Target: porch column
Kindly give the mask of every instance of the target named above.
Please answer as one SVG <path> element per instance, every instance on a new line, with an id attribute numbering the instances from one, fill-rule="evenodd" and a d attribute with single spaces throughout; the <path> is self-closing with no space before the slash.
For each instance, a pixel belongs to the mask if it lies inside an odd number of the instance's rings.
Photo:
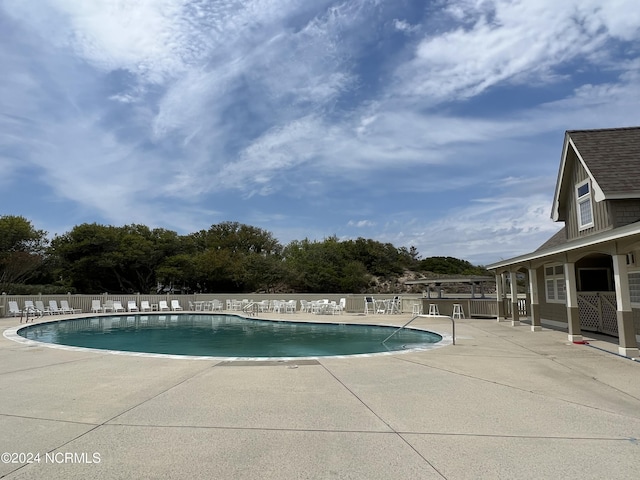
<path id="1" fill-rule="evenodd" d="M 626 255 L 612 255 L 613 264 L 615 288 L 617 304 L 617 319 L 619 339 L 619 354 L 633 358 L 640 357 L 634 329 L 633 315 L 631 306 L 627 267 L 626 262 Z"/>
<path id="2" fill-rule="evenodd" d="M 541 331 L 542 329 L 540 320 L 539 299 L 537 277 L 537 270 L 533 268 L 529 268 L 528 271 L 529 281 L 530 303 L 531 331 Z"/>
<path id="3" fill-rule="evenodd" d="M 572 342 L 577 342 L 582 341 L 577 296 L 577 288 L 575 272 L 575 263 L 570 263 L 568 262 L 564 264 L 564 270 L 567 310 L 568 334 L 568 340 Z"/>
<path id="4" fill-rule="evenodd" d="M 497 321 L 499 322 L 505 320 L 504 297 L 503 299 L 504 294 L 504 290 L 502 280 L 503 274 L 496 274 L 496 286 L 497 308 Z"/>
<path id="5" fill-rule="evenodd" d="M 516 326 L 520 325 L 519 316 L 518 302 L 517 287 L 517 280 L 515 271 L 511 271 L 510 274 L 511 303 L 512 311 L 512 326 Z"/>

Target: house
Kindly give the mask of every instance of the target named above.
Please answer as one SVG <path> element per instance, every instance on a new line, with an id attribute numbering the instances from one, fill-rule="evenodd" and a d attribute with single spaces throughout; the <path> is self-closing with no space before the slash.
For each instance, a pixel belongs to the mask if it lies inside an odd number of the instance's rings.
<path id="1" fill-rule="evenodd" d="M 582 332 L 599 332 L 619 338 L 619 354 L 630 357 L 638 357 L 638 340 L 640 336 L 640 127 L 592 130 L 575 130 L 566 132 L 554 195 L 551 216 L 553 220 L 565 224 L 561 230 L 533 252 L 489 265 L 488 269 L 495 272 L 498 289 L 498 320 L 504 320 L 509 312 L 513 325 L 519 324 L 516 284 L 516 275 L 525 273 L 527 288 L 527 309 L 533 331 L 540 330 L 542 323 L 567 329 L 569 341 L 582 341 Z M 511 303 L 504 303 L 506 284 L 509 284 Z"/>

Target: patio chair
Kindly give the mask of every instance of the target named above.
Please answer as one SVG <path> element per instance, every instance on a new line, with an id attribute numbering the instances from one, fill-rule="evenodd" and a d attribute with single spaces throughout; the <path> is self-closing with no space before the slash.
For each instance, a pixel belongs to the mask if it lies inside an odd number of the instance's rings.
<path id="1" fill-rule="evenodd" d="M 51 315 L 51 313 L 49 309 L 49 307 L 44 306 L 44 304 L 42 300 L 36 300 L 35 303 L 36 309 L 37 309 L 41 311 L 43 315 Z"/>
<path id="2" fill-rule="evenodd" d="M 308 312 L 310 308 L 310 305 L 308 301 L 306 300 L 300 300 L 300 311 L 303 312 Z"/>
<path id="3" fill-rule="evenodd" d="M 61 300 L 60 305 L 61 305 L 61 309 L 63 313 L 67 313 L 72 314 L 80 313 L 83 311 L 80 309 L 71 308 L 67 300 Z"/>
<path id="4" fill-rule="evenodd" d="M 399 314 L 401 309 L 401 297 L 397 296 L 394 296 L 393 298 L 385 301 L 385 305 L 386 313 L 391 314 Z"/>
<path id="5" fill-rule="evenodd" d="M 281 313 L 285 308 L 285 304 L 284 300 L 274 300 L 273 302 L 272 311 L 275 313 Z"/>
<path id="6" fill-rule="evenodd" d="M 371 297 L 365 297 L 364 300 L 365 301 L 364 312 L 366 314 L 372 313 L 376 313 L 376 305 L 375 300 Z"/>
<path id="7" fill-rule="evenodd" d="M 140 311 L 144 312 L 147 311 L 151 311 L 151 307 L 148 300 L 142 300 L 141 302 Z"/>
<path id="8" fill-rule="evenodd" d="M 295 313 L 297 309 L 297 301 L 295 300 L 290 300 L 285 303 L 285 313 Z"/>
<path id="9" fill-rule="evenodd" d="M 20 310 L 16 301 L 10 301 L 8 302 L 9 306 L 9 313 L 11 313 L 14 317 L 18 315 L 22 316 L 22 310 Z"/>
<path id="10" fill-rule="evenodd" d="M 38 313 L 42 314 L 42 310 L 37 309 L 32 300 L 25 300 L 24 303 L 24 308 L 25 312 Z"/>
<path id="11" fill-rule="evenodd" d="M 50 300 L 49 303 L 49 309 L 52 314 L 63 314 L 64 312 L 58 307 L 57 302 L 56 300 Z"/>
<path id="12" fill-rule="evenodd" d="M 179 303 L 179 301 L 174 299 L 175 300 L 171 300 L 171 309 L 174 311 L 179 311 L 183 310 Z"/>
<path id="13" fill-rule="evenodd" d="M 128 303 L 127 310 L 130 312 L 138 312 L 139 310 L 137 305 L 135 301 L 133 300 L 129 300 Z"/>
<path id="14" fill-rule="evenodd" d="M 333 310 L 333 314 L 341 314 L 343 313 L 346 306 L 346 298 L 340 298 L 339 303 L 334 306 Z"/>
<path id="15" fill-rule="evenodd" d="M 94 313 L 99 313 L 102 311 L 102 307 L 101 302 L 99 299 L 93 299 L 92 301 L 91 308 L 91 312 Z"/>
<path id="16" fill-rule="evenodd" d="M 311 301 L 311 313 L 316 314 L 327 314 L 329 311 L 330 307 L 330 303 L 328 299 L 321 299 L 323 300 Z"/>
<path id="17" fill-rule="evenodd" d="M 122 305 L 121 301 L 114 301 L 113 304 L 113 311 L 117 313 L 118 312 L 124 312 L 125 310 L 123 306 Z"/>
<path id="18" fill-rule="evenodd" d="M 102 310 L 103 312 L 112 311 L 113 313 L 114 307 L 114 301 L 112 300 L 106 300 L 104 304 L 102 306 Z"/>
<path id="19" fill-rule="evenodd" d="M 222 311 L 223 309 L 223 305 L 221 301 L 216 299 L 215 299 L 211 301 L 211 307 L 212 311 Z"/>
<path id="20" fill-rule="evenodd" d="M 159 308 L 158 306 L 159 311 L 169 311 L 170 309 L 168 305 L 166 300 L 162 300 L 160 301 L 159 302 Z"/>

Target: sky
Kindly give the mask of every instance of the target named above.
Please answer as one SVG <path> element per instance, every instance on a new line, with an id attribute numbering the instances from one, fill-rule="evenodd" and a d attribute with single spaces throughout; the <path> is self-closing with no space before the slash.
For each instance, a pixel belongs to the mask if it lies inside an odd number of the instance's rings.
<path id="1" fill-rule="evenodd" d="M 416 247 L 421 257 L 453 256 L 481 266 L 534 250 L 563 226 L 549 219 L 565 130 L 634 126 L 640 124 L 640 11 L 635 0 L 186 0 L 0 0 L 0 215 L 22 215 L 53 237 L 84 223 L 115 225 L 142 224 L 188 234 L 228 220 L 267 230 L 284 245 L 294 240 L 321 240 L 334 235 L 343 240 L 362 237 L 402 247 Z"/>

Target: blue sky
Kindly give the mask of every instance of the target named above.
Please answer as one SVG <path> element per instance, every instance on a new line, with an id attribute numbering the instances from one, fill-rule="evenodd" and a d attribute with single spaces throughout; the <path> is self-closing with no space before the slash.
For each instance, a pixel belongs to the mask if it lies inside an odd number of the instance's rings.
<path id="1" fill-rule="evenodd" d="M 533 250 L 561 227 L 550 220 L 551 204 L 565 130 L 639 125 L 640 103 L 640 10 L 633 0 L 456 0 L 123 0 L 82 2 L 75 0 L 0 0 L 0 214 L 22 215 L 54 236 L 84 222 L 117 225 L 140 223 L 188 234 L 224 221 L 236 221 L 266 229 L 286 245 L 290 240 L 363 237 L 418 249 L 422 257 L 446 255 L 486 264 Z"/>

